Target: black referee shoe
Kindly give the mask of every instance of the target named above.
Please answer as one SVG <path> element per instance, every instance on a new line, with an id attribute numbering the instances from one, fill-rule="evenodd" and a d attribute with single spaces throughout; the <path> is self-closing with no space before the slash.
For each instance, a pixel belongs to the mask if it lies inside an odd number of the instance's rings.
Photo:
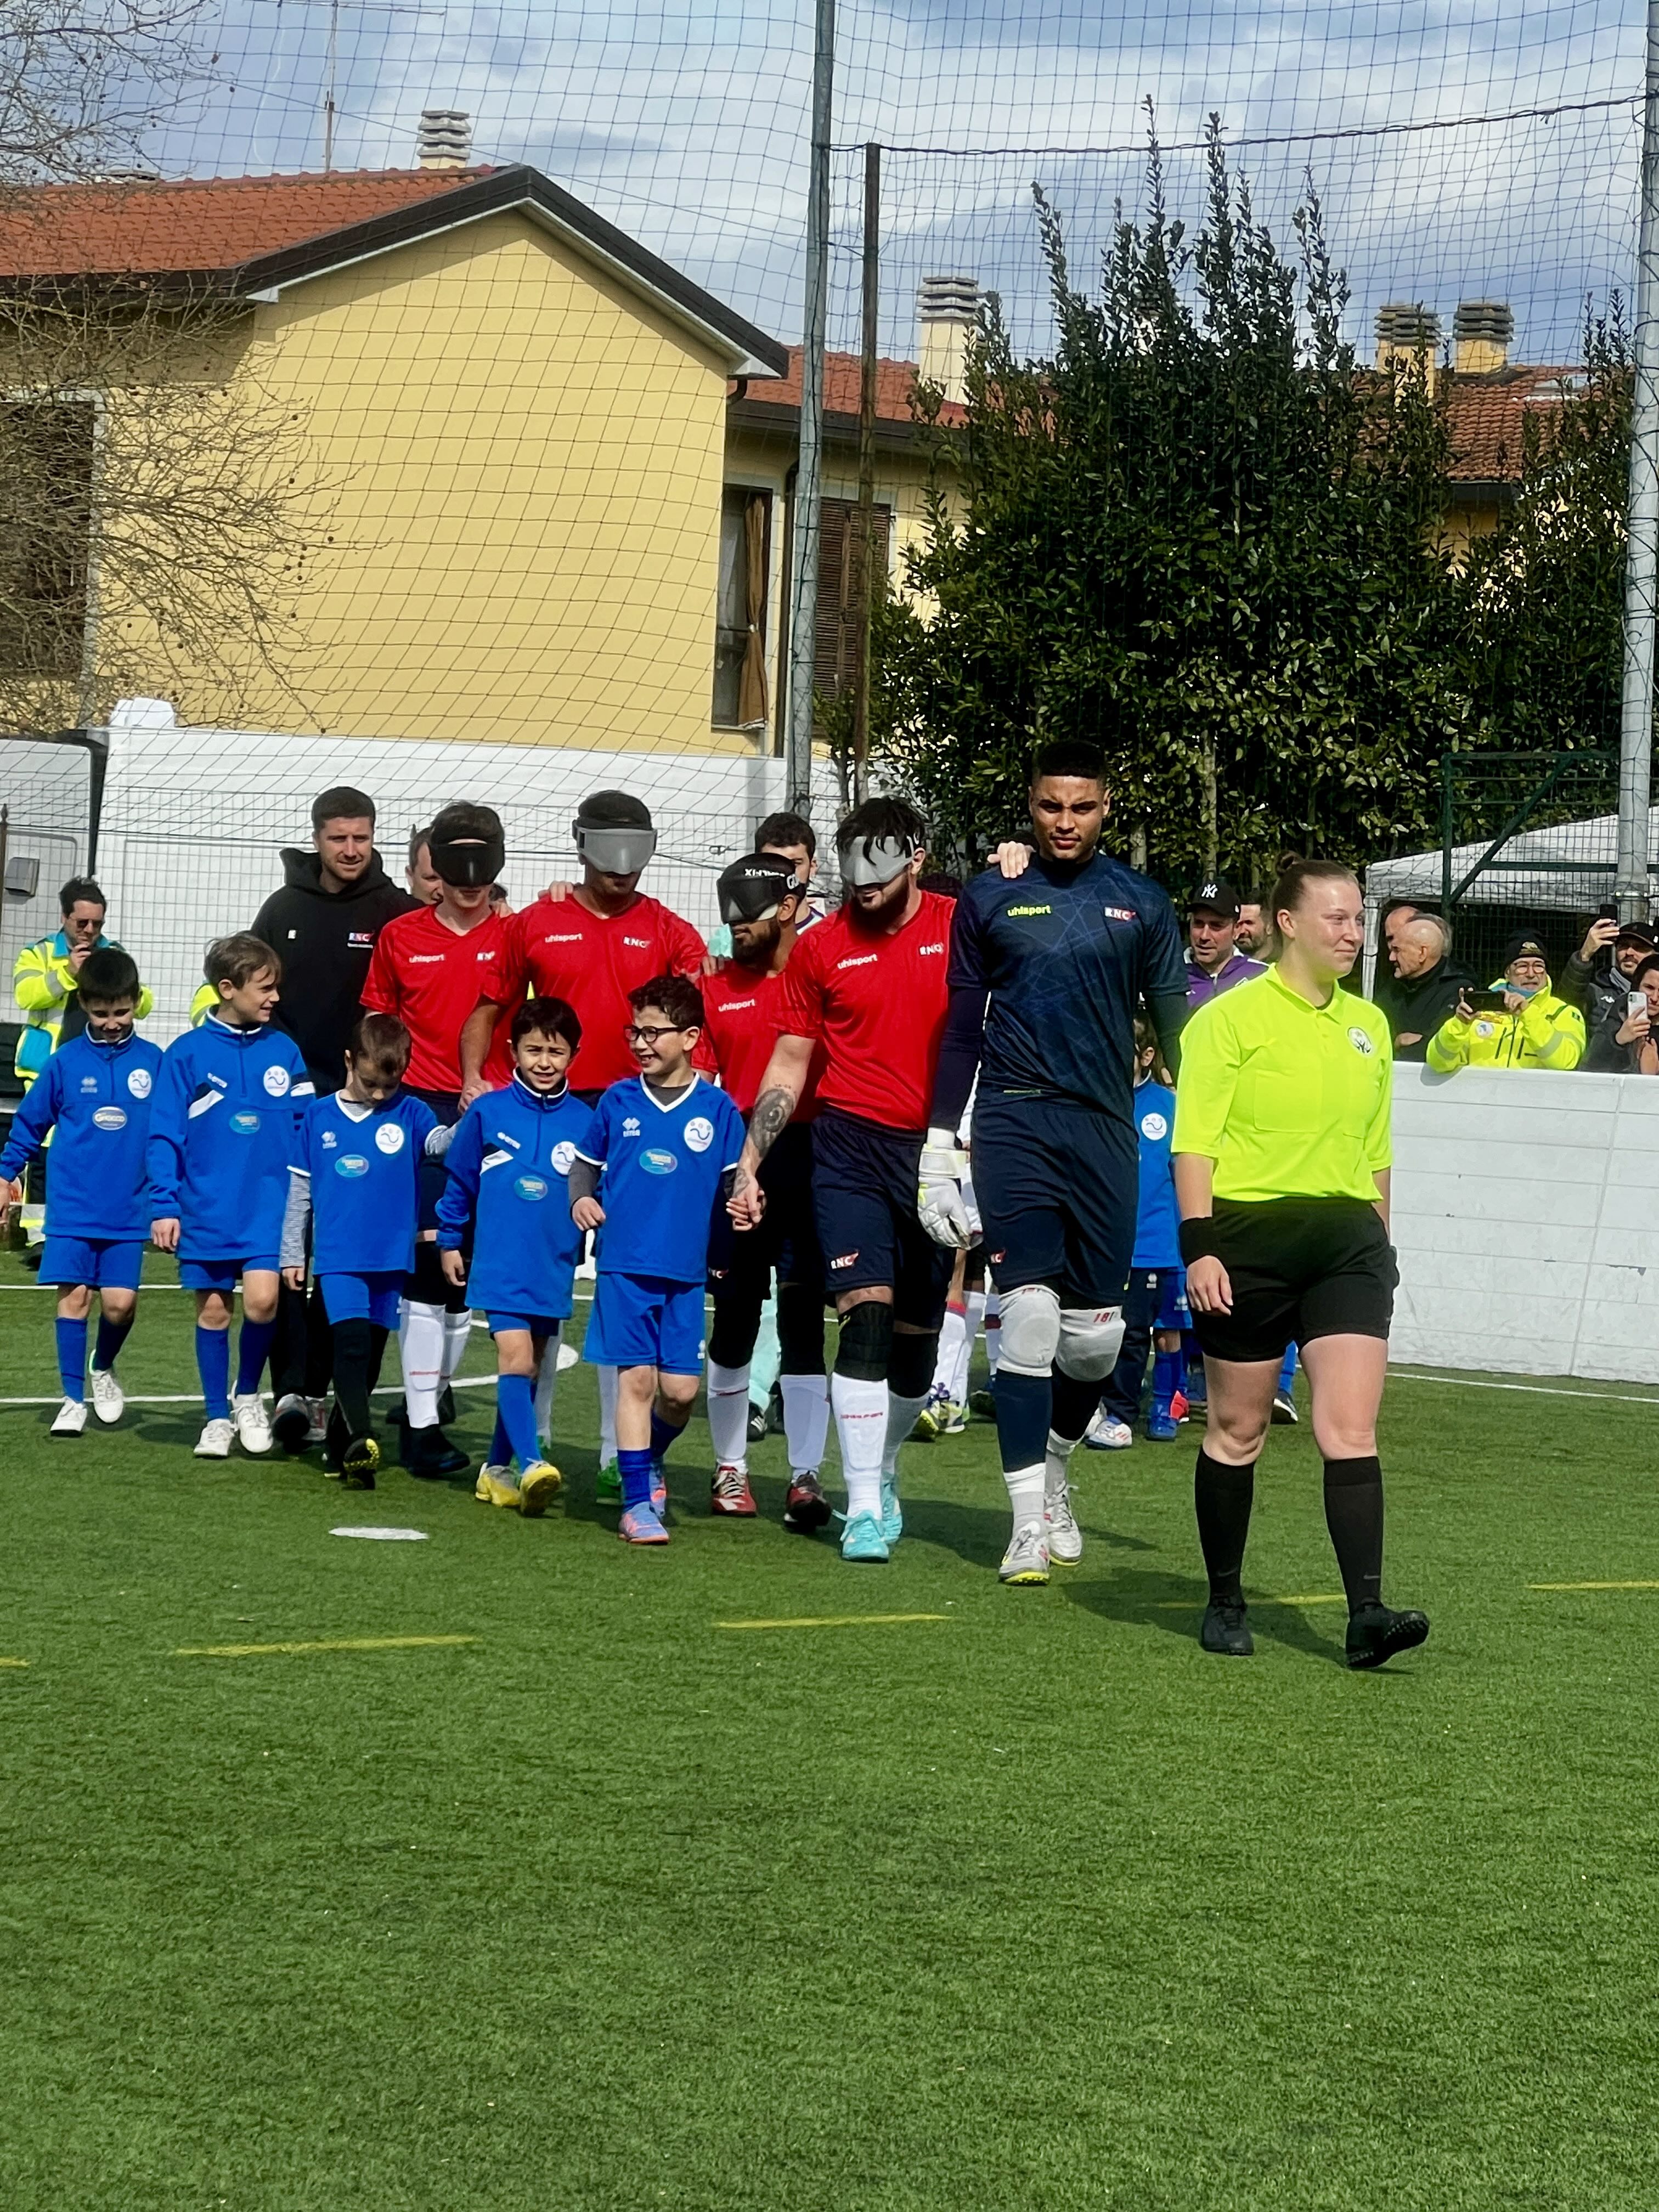
<path id="1" fill-rule="evenodd" d="M 1397 1654 L 1421 1645 L 1429 1635 L 1430 1621 L 1421 1611 L 1395 1611 L 1379 1603 L 1362 1607 L 1350 1615 L 1346 1638 L 1346 1662 L 1351 1670 L 1376 1669 Z"/>
<path id="2" fill-rule="evenodd" d="M 1200 1631 L 1200 1644 L 1206 1651 L 1222 1656 L 1254 1656 L 1254 1642 L 1246 1620 L 1247 1607 L 1242 1600 L 1212 1600 L 1206 1610 Z"/>

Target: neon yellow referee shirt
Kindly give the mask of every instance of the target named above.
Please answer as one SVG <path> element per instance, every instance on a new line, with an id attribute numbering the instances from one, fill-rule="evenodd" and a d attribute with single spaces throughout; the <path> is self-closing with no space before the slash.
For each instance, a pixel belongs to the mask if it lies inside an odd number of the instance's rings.
<path id="1" fill-rule="evenodd" d="M 1258 1202 L 1296 1195 L 1378 1199 L 1375 1172 L 1391 1166 L 1391 1038 L 1385 1016 L 1373 1005 L 1338 988 L 1324 1009 L 1310 1006 L 1272 969 L 1197 1009 L 1182 1032 L 1172 1152 L 1209 1156 L 1216 1162 L 1212 1189 L 1218 1198 Z"/>

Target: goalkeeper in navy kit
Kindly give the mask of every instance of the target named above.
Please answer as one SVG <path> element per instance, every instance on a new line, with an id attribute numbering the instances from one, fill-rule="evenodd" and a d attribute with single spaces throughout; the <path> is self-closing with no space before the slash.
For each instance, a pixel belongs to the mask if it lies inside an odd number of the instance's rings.
<path id="1" fill-rule="evenodd" d="M 1028 872 L 1012 879 L 989 870 L 969 883 L 956 907 L 949 975 L 950 1001 L 921 1175 L 921 1219 L 939 1243 L 969 1243 L 955 1133 L 978 1070 L 971 1138 L 973 1171 L 989 1267 L 1001 1298 L 1001 1352 L 994 1389 L 1000 1443 L 1013 1519 L 1000 1579 L 1016 1584 L 1046 1583 L 1051 1561 L 1080 1558 L 1083 1542 L 1070 1508 L 1066 1467 L 1117 1358 L 1137 1215 L 1137 1137 L 1133 1103 L 1136 1013 L 1144 1000 L 1166 1066 L 1174 1072 L 1188 990 L 1179 927 L 1169 898 L 1151 879 L 1097 850 L 1107 810 L 1103 754 L 1086 741 L 1057 741 L 1037 753 L 1029 798 L 1036 850 Z"/>

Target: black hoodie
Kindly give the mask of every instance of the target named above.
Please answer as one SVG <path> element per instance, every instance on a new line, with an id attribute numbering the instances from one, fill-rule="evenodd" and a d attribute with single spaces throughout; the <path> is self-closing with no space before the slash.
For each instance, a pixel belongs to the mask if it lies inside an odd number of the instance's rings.
<path id="1" fill-rule="evenodd" d="M 283 963 L 282 996 L 275 1018 L 295 1037 L 319 1092 L 335 1091 L 344 1080 L 343 1054 L 361 1008 L 361 994 L 379 933 L 387 921 L 419 903 L 389 879 L 376 853 L 361 878 L 337 893 L 322 890 L 320 858 L 315 852 L 290 848 L 282 852 L 286 884 L 264 903 L 251 927 L 278 952 Z"/>

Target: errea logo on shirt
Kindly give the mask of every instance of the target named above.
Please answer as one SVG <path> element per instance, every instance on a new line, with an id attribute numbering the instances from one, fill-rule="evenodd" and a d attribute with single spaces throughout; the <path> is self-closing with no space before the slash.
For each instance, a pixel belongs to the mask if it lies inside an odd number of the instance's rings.
<path id="1" fill-rule="evenodd" d="M 623 1126 L 623 1133 L 624 1137 L 638 1137 L 641 1133 L 641 1124 L 636 1117 L 631 1115 L 625 1118 Z"/>

